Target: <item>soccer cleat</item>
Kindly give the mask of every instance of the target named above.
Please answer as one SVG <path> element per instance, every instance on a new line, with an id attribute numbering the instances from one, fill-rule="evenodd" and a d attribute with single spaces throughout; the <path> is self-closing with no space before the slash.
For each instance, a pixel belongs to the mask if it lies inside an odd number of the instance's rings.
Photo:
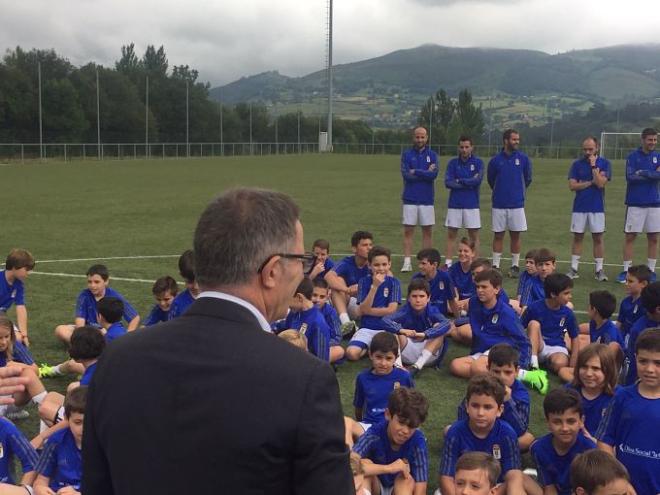
<path id="1" fill-rule="evenodd" d="M 356 329 L 356 326 L 355 322 L 351 320 L 341 325 L 341 330 L 342 336 L 348 336 L 354 334 Z"/>
<path id="2" fill-rule="evenodd" d="M 608 281 L 608 278 L 603 269 L 601 269 L 595 273 L 595 279 L 600 282 L 603 282 Z"/>
<path id="3" fill-rule="evenodd" d="M 18 420 L 27 419 L 30 415 L 28 411 L 12 405 L 8 407 L 8 408 L 5 414 L 6 418 L 13 421 Z"/>
<path id="4" fill-rule="evenodd" d="M 45 363 L 43 363 L 39 366 L 38 370 L 40 379 L 41 378 L 48 378 L 53 377 L 58 375 L 58 373 L 53 369 L 55 368 Z"/>
<path id="5" fill-rule="evenodd" d="M 537 469 L 531 468 L 527 468 L 523 470 L 523 473 L 532 478 L 536 481 L 538 481 L 538 474 Z"/>
<path id="6" fill-rule="evenodd" d="M 514 265 L 514 266 L 511 267 L 508 273 L 508 277 L 511 278 L 515 278 L 513 279 L 519 278 L 520 272 L 520 271 L 519 267 Z"/>
<path id="7" fill-rule="evenodd" d="M 547 394 L 549 387 L 549 383 L 546 370 L 534 369 L 527 371 L 522 379 L 523 382 L 528 385 L 533 389 L 537 391 L 542 395 Z"/>
<path id="8" fill-rule="evenodd" d="M 576 270 L 571 267 L 569 271 L 566 274 L 569 278 L 573 280 L 579 278 L 579 274 L 577 270 Z"/>
<path id="9" fill-rule="evenodd" d="M 627 271 L 623 271 L 619 273 L 616 280 L 618 283 L 625 284 L 626 282 Z"/>
<path id="10" fill-rule="evenodd" d="M 406 272 L 411 272 L 412 270 L 412 266 L 410 261 L 408 260 L 409 261 L 404 261 L 403 265 L 400 271 L 403 273 Z"/>
<path id="11" fill-rule="evenodd" d="M 414 364 L 408 368 L 408 370 L 412 378 L 416 378 L 419 374 L 421 371 L 421 369 L 419 368 Z"/>

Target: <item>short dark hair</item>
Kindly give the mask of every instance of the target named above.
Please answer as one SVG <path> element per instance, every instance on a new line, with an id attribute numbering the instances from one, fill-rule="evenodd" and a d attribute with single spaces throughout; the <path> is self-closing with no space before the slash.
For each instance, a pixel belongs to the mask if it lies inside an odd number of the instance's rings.
<path id="1" fill-rule="evenodd" d="M 468 383 L 466 395 L 466 400 L 468 403 L 472 395 L 483 395 L 491 397 L 495 400 L 498 406 L 503 404 L 506 391 L 504 386 L 498 378 L 488 373 L 481 373 L 471 377 Z"/>
<path id="2" fill-rule="evenodd" d="M 492 269 L 486 269 L 476 274 L 474 278 L 475 283 L 486 281 L 489 281 L 493 287 L 497 288 L 502 286 L 502 280 L 503 282 L 502 274 L 498 270 Z"/>
<path id="3" fill-rule="evenodd" d="M 157 279 L 154 283 L 152 287 L 152 294 L 156 296 L 168 292 L 175 297 L 178 292 L 178 285 L 175 279 L 170 276 L 164 276 Z"/>
<path id="4" fill-rule="evenodd" d="M 313 283 L 309 277 L 305 276 L 296 289 L 295 294 L 300 294 L 304 296 L 307 300 L 311 300 L 314 286 Z"/>
<path id="5" fill-rule="evenodd" d="M 616 480 L 623 479 L 630 481 L 628 473 L 623 464 L 612 455 L 600 449 L 591 449 L 577 455 L 573 460 L 570 467 L 570 474 L 571 486 L 574 493 L 578 487 L 583 489 L 587 495 L 592 495 L 599 487 L 603 487 Z"/>
<path id="6" fill-rule="evenodd" d="M 226 192 L 211 202 L 201 215 L 195 230 L 193 251 L 195 255 L 194 269 L 196 281 L 204 288 L 215 288 L 245 284 L 257 274 L 260 266 L 275 253 L 288 252 L 296 237 L 296 227 L 299 216 L 299 209 L 289 196 L 279 192 L 253 188 L 236 188 Z"/>
<path id="7" fill-rule="evenodd" d="M 486 472 L 491 489 L 496 486 L 501 472 L 500 462 L 491 455 L 484 452 L 476 451 L 463 453 L 458 459 L 455 468 L 455 473 L 461 470 L 469 471 L 482 470 Z"/>
<path id="8" fill-rule="evenodd" d="M 635 343 L 635 351 L 636 355 L 640 350 L 642 350 L 653 352 L 660 352 L 660 329 L 656 328 L 648 328 L 641 332 Z"/>
<path id="9" fill-rule="evenodd" d="M 531 249 L 525 254 L 524 259 L 526 260 L 530 259 L 535 260 L 538 250 L 536 249 Z"/>
<path id="10" fill-rule="evenodd" d="M 411 388 L 403 387 L 399 387 L 392 391 L 388 400 L 388 410 L 391 416 L 396 415 L 400 422 L 406 424 L 410 427 L 415 428 L 424 423 L 428 414 L 429 404 L 425 396 L 419 391 Z"/>
<path id="11" fill-rule="evenodd" d="M 499 366 L 512 365 L 515 367 L 519 366 L 520 352 L 508 343 L 499 343 L 490 348 L 488 355 L 488 368 L 492 365 Z"/>
<path id="12" fill-rule="evenodd" d="M 589 304 L 602 318 L 609 319 L 616 309 L 616 298 L 613 294 L 606 290 L 599 290 L 593 291 L 589 294 Z"/>
<path id="13" fill-rule="evenodd" d="M 441 260 L 441 256 L 439 251 L 434 248 L 426 248 L 419 251 L 416 256 L 417 260 L 422 261 L 426 259 L 429 263 L 433 264 L 434 263 L 439 264 Z"/>
<path id="14" fill-rule="evenodd" d="M 182 253 L 178 260 L 178 266 L 180 275 L 188 282 L 195 282 L 194 259 L 194 255 L 193 250 L 189 249 Z"/>
<path id="15" fill-rule="evenodd" d="M 121 321 L 124 311 L 124 304 L 121 298 L 107 296 L 100 299 L 97 303 L 97 312 L 109 323 L 115 323 Z"/>
<path id="16" fill-rule="evenodd" d="M 585 366 L 589 360 L 595 357 L 599 359 L 601 369 L 604 375 L 604 387 L 603 392 L 607 395 L 613 396 L 617 381 L 617 369 L 615 356 L 611 349 L 606 344 L 598 343 L 592 343 L 581 349 L 580 348 L 574 374 L 572 385 L 577 388 L 582 388 L 584 385 L 581 380 L 579 374 L 579 370 Z"/>
<path id="17" fill-rule="evenodd" d="M 470 142 L 471 146 L 473 143 L 473 141 L 471 137 L 466 135 L 462 135 L 458 138 L 458 142 L 459 144 L 462 142 Z"/>
<path id="18" fill-rule="evenodd" d="M 66 418 L 69 419 L 73 413 L 85 414 L 87 395 L 87 386 L 79 386 L 67 392 L 64 402 L 64 413 Z"/>
<path id="19" fill-rule="evenodd" d="M 463 237 L 459 240 L 459 244 L 462 244 L 467 246 L 473 251 L 474 251 L 476 246 L 474 241 L 473 241 L 467 237 Z"/>
<path id="20" fill-rule="evenodd" d="M 629 268 L 627 273 L 635 278 L 640 282 L 645 282 L 650 283 L 653 273 L 647 265 L 641 264 L 639 265 L 634 265 Z"/>
<path id="21" fill-rule="evenodd" d="M 106 341 L 100 330 L 96 327 L 86 325 L 81 327 L 75 328 L 71 336 L 69 350 L 69 356 L 75 360 L 89 360 L 98 358 L 102 353 L 105 348 Z"/>
<path id="22" fill-rule="evenodd" d="M 7 270 L 26 268 L 29 271 L 33 270 L 35 265 L 35 261 L 33 256 L 28 250 L 17 248 L 13 248 L 9 253 L 6 259 L 5 268 Z"/>
<path id="23" fill-rule="evenodd" d="M 506 129 L 503 133 L 502 139 L 505 141 L 511 139 L 511 135 L 514 134 L 520 134 L 518 131 L 512 128 L 508 128 L 510 129 Z"/>
<path id="24" fill-rule="evenodd" d="M 323 278 L 319 277 L 317 277 L 313 279 L 313 287 L 322 288 L 327 290 L 329 289 L 329 285 L 327 281 Z"/>
<path id="25" fill-rule="evenodd" d="M 546 298 L 550 298 L 554 295 L 555 296 L 559 295 L 562 291 L 573 287 L 573 283 L 572 279 L 565 274 L 561 273 L 552 273 L 546 277 L 543 283 L 544 291 Z"/>
<path id="26" fill-rule="evenodd" d="M 597 147 L 599 143 L 598 138 L 592 135 L 589 135 L 583 139 L 583 142 L 589 140 L 593 141 Z"/>
<path id="27" fill-rule="evenodd" d="M 407 296 L 410 296 L 411 293 L 416 290 L 421 290 L 425 292 L 430 296 L 431 291 L 429 283 L 425 279 L 421 277 L 416 277 L 418 278 L 413 278 L 410 282 L 408 286 L 407 292 Z"/>
<path id="28" fill-rule="evenodd" d="M 649 127 L 642 130 L 641 137 L 643 139 L 649 136 L 656 136 L 658 135 L 658 131 L 654 128 Z"/>
<path id="29" fill-rule="evenodd" d="M 317 247 L 324 250 L 330 252 L 330 244 L 328 240 L 322 239 L 317 239 L 313 242 L 312 249 L 313 249 Z"/>
<path id="30" fill-rule="evenodd" d="M 365 231 L 355 231 L 351 237 L 351 246 L 353 247 L 357 247 L 360 241 L 366 239 L 374 241 L 373 240 L 373 235 L 371 232 Z"/>
<path id="31" fill-rule="evenodd" d="M 88 268 L 86 274 L 87 278 L 95 275 L 99 275 L 106 282 L 109 278 L 109 273 L 108 269 L 105 265 L 101 264 L 95 264 Z"/>
<path id="32" fill-rule="evenodd" d="M 390 332 L 382 331 L 374 335 L 369 347 L 369 353 L 372 354 L 376 352 L 381 352 L 385 354 L 391 351 L 396 356 L 398 356 L 399 350 L 399 344 L 396 336 Z"/>
<path id="33" fill-rule="evenodd" d="M 554 252 L 547 248 L 538 248 L 534 257 L 535 264 L 539 264 L 547 261 L 556 262 L 556 256 Z"/>
<path id="34" fill-rule="evenodd" d="M 476 269 L 482 267 L 486 269 L 490 269 L 492 268 L 492 264 L 490 260 L 483 258 L 476 258 L 471 262 L 470 267 L 470 271 L 472 272 Z"/>
<path id="35" fill-rule="evenodd" d="M 543 402 L 544 413 L 546 418 L 549 418 L 549 414 L 562 414 L 567 411 L 572 410 L 578 413 L 580 417 L 583 416 L 583 408 L 581 399 L 579 393 L 573 389 L 564 387 L 560 387 L 551 390 L 545 398 Z"/>
<path id="36" fill-rule="evenodd" d="M 641 304 L 648 313 L 653 313 L 660 304 L 660 282 L 654 282 L 646 286 L 642 291 L 640 299 L 641 300 Z"/>
<path id="37" fill-rule="evenodd" d="M 368 262 L 371 263 L 375 257 L 380 256 L 386 256 L 389 262 L 391 259 L 391 252 L 389 249 L 382 246 L 373 246 L 373 248 L 369 251 L 368 256 Z"/>

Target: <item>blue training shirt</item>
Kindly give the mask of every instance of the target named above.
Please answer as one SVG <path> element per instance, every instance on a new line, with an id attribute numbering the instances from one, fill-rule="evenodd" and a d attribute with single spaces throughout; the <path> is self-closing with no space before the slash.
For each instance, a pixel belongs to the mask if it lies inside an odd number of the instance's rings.
<path id="1" fill-rule="evenodd" d="M 650 207 L 656 207 L 660 206 L 660 191 L 658 187 L 658 181 L 660 181 L 660 172 L 657 171 L 660 166 L 660 153 L 657 151 L 653 151 L 647 154 L 643 152 L 641 147 L 628 155 L 626 162 L 626 182 L 627 180 L 625 203 L 627 206 Z"/>
<path id="2" fill-rule="evenodd" d="M 379 375 L 374 373 L 372 369 L 364 370 L 358 374 L 356 378 L 354 398 L 353 403 L 354 407 L 362 410 L 362 422 L 373 424 L 384 420 L 384 412 L 387 407 L 389 396 L 396 389 L 400 387 L 414 388 L 414 382 L 409 372 L 395 366 L 390 373 L 386 375 Z"/>
<path id="3" fill-rule="evenodd" d="M 412 275 L 412 279 L 419 278 L 426 280 L 429 284 L 431 290 L 430 299 L 430 303 L 435 306 L 445 315 L 449 315 L 449 309 L 448 302 L 454 299 L 454 286 L 448 273 L 441 270 L 436 270 L 436 274 L 432 280 L 428 280 L 420 271 Z"/>
<path id="4" fill-rule="evenodd" d="M 385 279 L 377 289 L 372 304 L 371 308 L 385 308 L 395 301 L 398 305 L 401 300 L 401 291 L 399 279 L 386 275 Z M 367 315 L 362 315 L 360 321 L 360 327 L 375 330 L 386 330 L 387 328 L 383 321 L 382 317 Z M 370 274 L 359 281 L 358 286 L 357 303 L 360 304 L 365 300 L 371 288 L 373 282 L 373 278 Z"/>
<path id="5" fill-rule="evenodd" d="M 416 483 L 428 482 L 428 452 L 426 438 L 418 428 L 407 441 L 396 450 L 392 449 L 387 430 L 389 422 L 383 421 L 373 426 L 359 438 L 358 442 L 353 446 L 353 450 L 362 458 L 371 460 L 374 464 L 383 465 L 388 465 L 399 459 L 406 460 L 410 468 L 410 474 Z M 392 487 L 398 473 L 377 475 L 383 487 Z"/>
<path id="6" fill-rule="evenodd" d="M 94 364 L 89 365 L 83 374 L 80 380 L 80 385 L 86 386 L 90 386 L 91 380 L 96 370 L 97 364 L 97 362 L 92 363 Z"/>
<path id="7" fill-rule="evenodd" d="M 329 257 L 324 261 L 324 270 L 318 274 L 315 278 L 315 280 L 322 279 L 324 279 L 325 276 L 335 265 L 334 261 Z"/>
<path id="8" fill-rule="evenodd" d="M 177 295 L 173 301 L 169 313 L 168 320 L 176 318 L 180 316 L 194 303 L 195 299 L 190 290 L 186 289 Z"/>
<path id="9" fill-rule="evenodd" d="M 321 313 L 330 329 L 330 346 L 340 345 L 342 338 L 341 323 L 338 316 L 337 312 L 334 307 L 326 302 L 320 309 Z"/>
<path id="10" fill-rule="evenodd" d="M 13 423 L 4 417 L 0 417 L 0 482 L 13 485 L 14 481 L 12 475 L 12 461 L 15 455 L 19 459 L 23 473 L 33 471 L 38 460 L 38 454 L 24 435 Z"/>
<path id="11" fill-rule="evenodd" d="M 26 346 L 20 342 L 13 342 L 13 350 L 11 358 L 11 361 L 22 363 L 26 365 L 30 365 L 34 364 L 34 359 L 30 352 Z M 5 367 L 8 361 L 7 356 L 7 352 L 2 352 L 0 355 L 0 367 Z"/>
<path id="12" fill-rule="evenodd" d="M 418 312 L 413 309 L 408 302 L 402 306 L 394 314 L 386 316 L 383 319 L 387 331 L 397 334 L 401 329 L 409 329 L 425 334 L 425 339 L 434 339 L 443 336 L 448 333 L 451 328 L 451 321 L 444 316 L 437 307 L 429 304 L 422 310 Z"/>
<path id="13" fill-rule="evenodd" d="M 402 196 L 402 200 L 404 204 L 418 205 L 434 205 L 434 182 L 437 177 L 439 170 L 439 162 L 437 154 L 427 146 L 419 150 L 413 147 L 403 152 L 401 156 L 401 172 L 404 184 Z M 434 170 L 429 170 L 429 167 L 433 164 L 437 165 Z M 414 170 L 414 174 L 410 172 Z"/>
<path id="14" fill-rule="evenodd" d="M 336 274 L 344 280 L 347 286 L 350 286 L 358 284 L 359 280 L 369 275 L 370 272 L 368 263 L 359 268 L 356 263 L 355 256 L 347 256 L 335 265 L 332 269 Z"/>
<path id="15" fill-rule="evenodd" d="M 530 321 L 534 320 L 539 322 L 542 336 L 545 345 L 566 347 L 563 334 L 568 333 L 571 339 L 576 338 L 579 332 L 576 318 L 572 310 L 563 304 L 557 309 L 552 309 L 548 307 L 545 300 L 540 300 L 531 304 L 525 311 L 521 318 L 522 325 L 527 328 Z"/>
<path id="16" fill-rule="evenodd" d="M 632 296 L 628 296 L 621 301 L 617 318 L 617 320 L 621 325 L 620 330 L 624 343 L 624 348 L 628 348 L 629 333 L 634 323 L 640 318 L 645 315 L 645 311 L 641 304 L 641 296 L 633 300 Z"/>
<path id="17" fill-rule="evenodd" d="M 626 364 L 628 364 L 628 373 L 626 379 L 626 385 L 632 385 L 637 379 L 637 369 L 635 352 L 636 340 L 643 331 L 648 328 L 656 328 L 660 327 L 660 322 L 655 321 L 648 317 L 648 313 L 645 312 L 645 315 L 638 319 L 633 325 L 630 331 L 628 341 L 625 350 Z"/>
<path id="18" fill-rule="evenodd" d="M 532 164 L 530 159 L 523 153 L 519 151 L 513 151 L 511 155 L 506 154 L 503 150 L 490 160 L 487 171 L 487 179 L 492 191 L 492 207 L 502 209 L 524 208 L 526 189 L 532 183 Z"/>
<path id="19" fill-rule="evenodd" d="M 586 188 L 575 192 L 575 195 L 572 212 L 604 212 L 604 189 L 596 187 L 595 183 Z M 573 162 L 570 169 L 568 179 L 572 179 L 578 182 L 588 182 L 593 180 L 593 175 L 591 165 L 587 158 L 583 158 Z M 611 166 L 609 161 L 602 157 L 596 159 L 595 167 L 605 174 L 608 180 L 611 180 Z"/>
<path id="20" fill-rule="evenodd" d="M 463 271 L 462 265 L 460 263 L 456 263 L 449 266 L 448 273 L 458 293 L 459 300 L 468 299 L 476 294 L 476 286 L 473 280 L 471 271 L 469 270 L 469 266 L 467 272 Z"/>
<path id="21" fill-rule="evenodd" d="M 36 471 L 40 474 L 49 478 L 49 486 L 55 492 L 64 487 L 71 486 L 78 491 L 82 490 L 80 488 L 82 476 L 82 451 L 76 446 L 74 437 L 69 427 L 56 432 L 46 440 L 46 444 L 37 464 Z"/>
<path id="22" fill-rule="evenodd" d="M 79 295 L 76 304 L 75 317 L 84 319 L 86 325 L 99 326 L 97 318 L 97 300 L 89 289 L 83 289 Z M 106 287 L 104 297 L 114 297 L 122 300 L 124 307 L 124 312 L 123 316 L 125 321 L 129 322 L 139 315 L 131 305 L 120 293 L 110 287 Z"/>
<path id="23" fill-rule="evenodd" d="M 19 305 L 25 305 L 24 296 L 24 285 L 21 280 L 15 279 L 13 284 L 9 284 L 6 278 L 6 271 L 2 270 L 0 273 L 0 311 L 5 312 L 14 304 Z"/>
<path id="24" fill-rule="evenodd" d="M 565 387 L 570 388 L 576 391 L 580 394 L 585 418 L 584 423 L 587 430 L 591 435 L 595 437 L 601 422 L 605 414 L 607 408 L 611 402 L 613 396 L 603 393 L 592 399 L 587 399 L 582 393 L 581 387 L 577 387 L 570 384 L 566 384 Z"/>
<path id="25" fill-rule="evenodd" d="M 596 323 L 594 320 L 590 320 L 589 325 L 590 343 L 597 343 L 608 344 L 612 342 L 618 343 L 622 350 L 624 349 L 624 343 L 619 330 L 614 323 L 610 320 L 605 321 L 602 326 L 596 329 Z"/>
<path id="26" fill-rule="evenodd" d="M 543 487 L 553 485 L 557 491 L 558 495 L 571 495 L 570 470 L 570 464 L 577 455 L 596 448 L 596 444 L 579 431 L 575 442 L 565 454 L 559 455 L 552 444 L 553 434 L 548 434 L 536 440 L 531 446 L 530 451 L 538 470 L 538 476 L 539 482 Z"/>
<path id="27" fill-rule="evenodd" d="M 449 189 L 448 208 L 457 209 L 478 209 L 480 205 L 480 186 L 483 179 L 484 171 L 483 163 L 481 159 L 472 155 L 464 162 L 460 156 L 454 158 L 448 163 L 445 178 L 445 186 Z"/>
<path id="28" fill-rule="evenodd" d="M 164 322 L 170 319 L 171 311 L 163 311 L 158 304 L 155 304 L 149 314 L 144 323 L 145 326 L 151 326 L 156 324 L 160 322 Z"/>
<path id="29" fill-rule="evenodd" d="M 545 299 L 544 283 L 537 274 L 532 276 L 530 276 L 524 288 L 524 290 L 521 294 L 521 298 L 520 302 L 522 306 L 530 306 L 533 302 Z"/>
<path id="30" fill-rule="evenodd" d="M 633 385 L 619 388 L 606 412 L 596 436 L 598 440 L 614 447 L 616 457 L 628 470 L 631 482 L 638 494 L 653 494 L 660 493 L 660 428 L 660 399 L 651 399 L 643 397 L 639 392 L 638 385 Z"/>
<path id="31" fill-rule="evenodd" d="M 329 348 L 332 331 L 320 310 L 314 305 L 310 309 L 302 311 L 289 311 L 285 320 L 281 320 L 275 324 L 271 325 L 272 329 L 277 333 L 284 330 L 289 329 L 297 330 L 306 337 L 308 345 L 308 350 L 317 357 L 327 362 L 329 361 Z"/>
<path id="32" fill-rule="evenodd" d="M 106 331 L 105 337 L 107 344 L 126 334 L 127 332 L 126 328 L 122 324 L 121 322 L 117 322 L 112 324 Z"/>

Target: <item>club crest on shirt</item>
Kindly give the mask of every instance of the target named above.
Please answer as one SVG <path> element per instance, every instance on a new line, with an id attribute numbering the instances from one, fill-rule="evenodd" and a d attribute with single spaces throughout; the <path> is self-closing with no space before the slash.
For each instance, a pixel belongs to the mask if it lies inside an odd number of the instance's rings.
<path id="1" fill-rule="evenodd" d="M 658 163 L 657 158 L 655 155 L 653 158 L 653 163 L 656 164 Z"/>
<path id="2" fill-rule="evenodd" d="M 492 324 L 496 324 L 498 322 L 499 316 L 497 313 L 495 314 L 494 314 L 491 320 Z"/>
<path id="3" fill-rule="evenodd" d="M 16 293 L 17 291 L 18 290 L 14 289 L 11 294 L 11 298 L 15 298 L 16 297 Z"/>
<path id="4" fill-rule="evenodd" d="M 566 321 L 566 317 L 562 317 L 559 323 L 560 328 L 561 327 L 564 327 Z"/>
<path id="5" fill-rule="evenodd" d="M 384 288 L 383 292 L 383 296 L 387 298 L 389 295 L 389 288 L 385 287 L 387 288 Z"/>
<path id="6" fill-rule="evenodd" d="M 520 165 L 520 161 L 517 157 L 515 160 L 515 165 Z"/>
<path id="7" fill-rule="evenodd" d="M 400 382 L 396 381 L 395 383 L 394 381 L 393 388 L 394 390 L 399 389 L 401 387 Z"/>
<path id="8" fill-rule="evenodd" d="M 2 443 L 0 441 L 0 459 L 4 458 L 4 448 Z"/>
<path id="9" fill-rule="evenodd" d="M 431 159 L 430 161 L 430 156 L 427 156 L 426 159 L 427 163 L 430 163 Z"/>
<path id="10" fill-rule="evenodd" d="M 635 305 L 633 308 L 633 314 L 636 314 L 638 310 L 638 305 Z"/>
<path id="11" fill-rule="evenodd" d="M 299 331 L 299 333 L 304 336 L 308 328 L 308 325 L 305 323 L 303 323 L 300 328 Z"/>
<path id="12" fill-rule="evenodd" d="M 439 288 L 440 290 L 444 290 L 445 286 L 444 287 L 444 282 L 439 282 Z"/>
<path id="13" fill-rule="evenodd" d="M 501 458 L 501 450 L 499 445 L 498 444 L 494 444 L 492 448 L 492 454 L 495 459 L 500 460 Z"/>
<path id="14" fill-rule="evenodd" d="M 473 164 L 470 165 L 470 170 L 473 171 L 475 170 L 475 165 Z"/>

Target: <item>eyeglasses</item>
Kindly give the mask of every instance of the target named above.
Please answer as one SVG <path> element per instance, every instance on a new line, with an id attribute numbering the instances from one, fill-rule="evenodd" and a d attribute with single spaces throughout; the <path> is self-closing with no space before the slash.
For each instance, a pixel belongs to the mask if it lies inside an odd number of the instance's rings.
<path id="1" fill-rule="evenodd" d="M 280 253 L 276 253 L 269 256 L 262 264 L 259 268 L 258 271 L 260 274 L 265 266 L 273 257 L 278 256 L 281 258 L 298 260 L 302 263 L 303 273 L 306 275 L 310 273 L 314 266 L 316 261 L 316 256 L 312 253 L 298 254 Z"/>

